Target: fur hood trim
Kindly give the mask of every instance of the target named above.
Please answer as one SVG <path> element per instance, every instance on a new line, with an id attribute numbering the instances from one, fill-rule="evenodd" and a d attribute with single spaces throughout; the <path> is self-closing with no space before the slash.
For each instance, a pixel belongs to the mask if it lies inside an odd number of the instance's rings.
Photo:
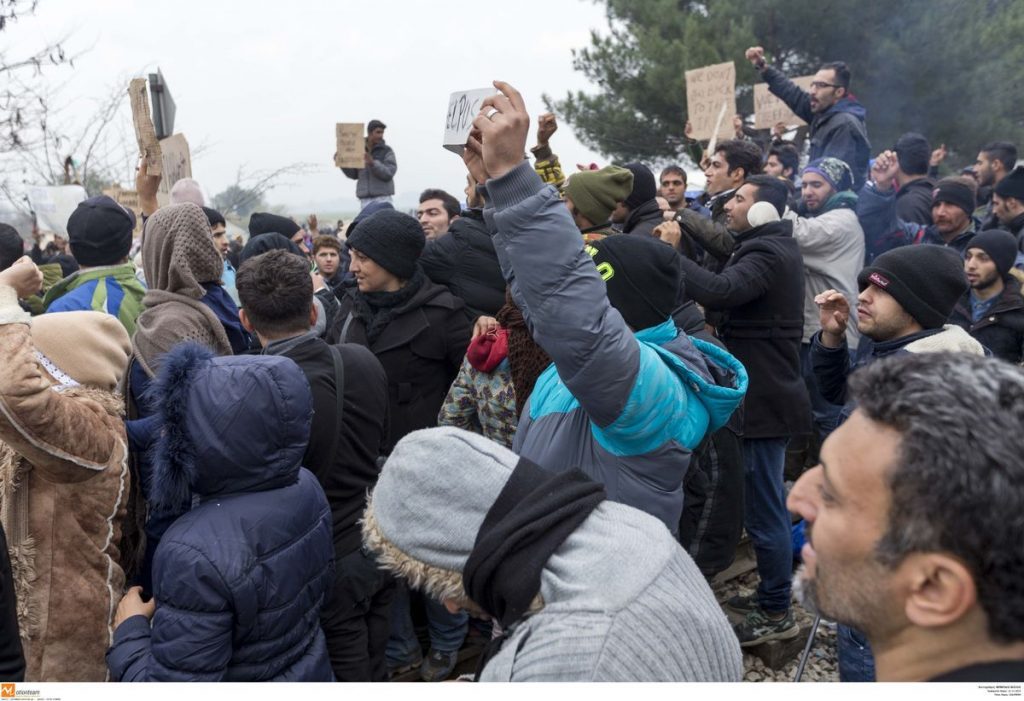
<path id="1" fill-rule="evenodd" d="M 980 356 L 985 355 L 985 350 L 981 343 L 971 336 L 960 326 L 946 324 L 941 332 L 926 337 L 913 342 L 905 346 L 905 350 L 910 353 L 951 352 L 961 352 Z"/>
<path id="2" fill-rule="evenodd" d="M 372 493 L 361 523 L 364 546 L 375 555 L 379 567 L 398 577 L 406 580 L 410 588 L 423 591 L 437 601 L 452 600 L 479 610 L 479 606 L 470 600 L 465 590 L 462 573 L 449 570 L 427 564 L 412 557 L 393 544 L 383 533 L 374 514 Z M 523 617 L 528 617 L 544 608 L 544 600 L 539 592 L 534 598 Z"/>
<path id="3" fill-rule="evenodd" d="M 158 511 L 168 511 L 176 509 L 190 498 L 192 484 L 196 476 L 196 459 L 195 446 L 187 434 L 188 396 L 197 372 L 216 356 L 210 349 L 198 343 L 184 343 L 177 346 L 164 356 L 161 370 L 150 387 L 148 399 L 156 402 L 162 429 L 150 455 L 154 467 L 153 480 L 150 491 L 152 505 Z"/>
<path id="4" fill-rule="evenodd" d="M 410 588 L 423 591 L 435 599 L 441 601 L 448 599 L 463 601 L 468 599 L 463 584 L 462 573 L 444 569 L 427 564 L 415 559 L 395 546 L 383 533 L 374 515 L 372 494 L 361 522 L 364 546 L 375 554 L 380 567 L 407 581 Z"/>

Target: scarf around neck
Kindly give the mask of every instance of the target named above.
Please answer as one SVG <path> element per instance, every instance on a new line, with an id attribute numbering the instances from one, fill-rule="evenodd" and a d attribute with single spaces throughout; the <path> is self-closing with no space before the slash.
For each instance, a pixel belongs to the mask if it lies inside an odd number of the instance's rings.
<path id="1" fill-rule="evenodd" d="M 417 264 L 415 273 L 405 286 L 395 292 L 372 292 L 364 293 L 355 288 L 353 297 L 354 301 L 353 314 L 363 322 L 366 329 L 367 343 L 372 345 L 395 317 L 400 307 L 410 300 L 418 293 L 425 283 L 425 275 Z"/>
<path id="2" fill-rule="evenodd" d="M 606 498 L 605 486 L 590 479 L 578 469 L 553 474 L 524 458 L 520 458 L 508 481 L 485 516 L 463 571 L 463 584 L 468 597 L 499 622 L 504 632 L 525 616 L 540 591 L 542 572 L 551 556 Z M 500 648 L 503 636 L 491 641 L 479 662 L 476 675 L 477 681 L 486 664 Z"/>

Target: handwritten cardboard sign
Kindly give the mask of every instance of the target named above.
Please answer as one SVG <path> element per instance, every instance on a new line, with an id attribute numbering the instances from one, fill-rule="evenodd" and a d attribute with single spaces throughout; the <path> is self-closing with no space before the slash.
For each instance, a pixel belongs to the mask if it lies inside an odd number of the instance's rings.
<path id="1" fill-rule="evenodd" d="M 136 222 L 135 233 L 141 233 L 142 225 L 142 213 L 141 204 L 138 191 L 122 189 L 117 183 L 110 188 L 103 190 L 103 194 L 113 199 L 119 204 L 133 211 L 136 217 Z"/>
<path id="2" fill-rule="evenodd" d="M 485 88 L 458 92 L 454 92 L 450 95 L 445 124 L 443 147 L 459 155 L 463 153 L 465 145 L 472 127 L 472 122 L 479 112 L 481 102 L 487 97 L 497 92 L 492 88 Z"/>
<path id="3" fill-rule="evenodd" d="M 366 148 L 365 127 L 364 123 L 336 123 L 336 145 L 335 166 L 342 168 L 363 168 L 365 164 L 364 156 Z"/>
<path id="4" fill-rule="evenodd" d="M 754 86 L 755 129 L 770 129 L 780 122 L 790 127 L 799 126 L 806 124 L 802 119 L 795 115 L 783 101 L 771 93 L 766 83 L 759 83 Z M 807 93 L 810 88 L 810 84 L 814 79 L 814 75 L 790 79 Z"/>
<path id="5" fill-rule="evenodd" d="M 736 114 L 735 83 L 735 66 L 733 62 L 728 62 L 685 71 L 688 116 L 693 128 L 693 138 L 699 140 L 709 140 L 714 136 L 715 124 L 724 104 L 726 104 L 726 117 L 719 128 L 717 135 L 719 139 L 730 139 L 734 132 L 730 117 Z"/>
<path id="6" fill-rule="evenodd" d="M 190 151 L 186 138 L 181 134 L 176 134 L 170 137 L 160 140 L 159 144 L 162 151 L 162 164 L 163 174 L 158 193 L 158 201 L 165 198 L 168 202 L 171 189 L 178 180 L 192 177 Z M 161 201 L 161 207 L 165 203 Z"/>
<path id="7" fill-rule="evenodd" d="M 77 185 L 67 186 L 32 186 L 27 188 L 27 195 L 36 219 L 39 230 L 43 232 L 51 232 L 65 239 L 68 239 L 67 225 L 68 219 L 80 203 L 88 197 L 84 187 Z"/>
<path id="8" fill-rule="evenodd" d="M 144 158 L 148 175 L 160 175 L 162 171 L 162 156 L 160 144 L 157 138 L 149 107 L 146 90 L 147 80 L 140 78 L 131 80 L 128 91 L 133 119 L 133 123 L 140 156 Z"/>

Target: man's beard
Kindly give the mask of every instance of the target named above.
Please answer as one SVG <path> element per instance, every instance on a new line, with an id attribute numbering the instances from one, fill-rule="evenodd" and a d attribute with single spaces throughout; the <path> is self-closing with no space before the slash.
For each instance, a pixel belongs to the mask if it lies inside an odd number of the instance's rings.
<path id="1" fill-rule="evenodd" d="M 997 283 L 1001 278 L 1000 273 L 996 272 L 985 278 L 981 278 L 975 283 L 971 285 L 972 289 L 979 290 L 987 290 Z"/>
<path id="2" fill-rule="evenodd" d="M 821 615 L 818 604 L 815 581 L 806 576 L 806 565 L 801 564 L 796 572 L 793 576 L 792 587 L 793 593 L 797 600 L 806 610 L 815 615 Z"/>

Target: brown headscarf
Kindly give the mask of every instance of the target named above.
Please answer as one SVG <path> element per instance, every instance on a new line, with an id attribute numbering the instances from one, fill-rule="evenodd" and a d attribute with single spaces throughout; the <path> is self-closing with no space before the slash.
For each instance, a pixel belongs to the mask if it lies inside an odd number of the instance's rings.
<path id="1" fill-rule="evenodd" d="M 142 261 L 147 285 L 150 290 L 160 290 L 190 297 L 197 300 L 207 294 L 201 283 L 220 282 L 223 269 L 222 259 L 212 239 L 208 219 L 200 207 L 189 202 L 159 209 L 147 222 L 142 247 Z"/>
<path id="2" fill-rule="evenodd" d="M 496 319 L 502 328 L 508 330 L 508 355 L 512 380 L 516 401 L 516 415 L 520 417 L 526 402 L 532 392 L 538 376 L 552 363 L 550 356 L 532 339 L 521 311 L 515 304 L 509 288 L 506 288 L 506 304 L 497 312 Z"/>
<path id="3" fill-rule="evenodd" d="M 158 370 L 159 358 L 180 341 L 193 341 L 206 345 L 219 355 L 232 355 L 231 346 L 220 320 L 206 305 L 199 301 L 207 292 L 201 283 L 220 282 L 224 264 L 211 236 L 208 220 L 200 207 L 190 202 L 159 209 L 146 223 L 142 251 L 142 261 L 148 289 L 143 301 L 144 310 L 138 318 L 133 344 L 137 359 L 151 377 Z"/>

